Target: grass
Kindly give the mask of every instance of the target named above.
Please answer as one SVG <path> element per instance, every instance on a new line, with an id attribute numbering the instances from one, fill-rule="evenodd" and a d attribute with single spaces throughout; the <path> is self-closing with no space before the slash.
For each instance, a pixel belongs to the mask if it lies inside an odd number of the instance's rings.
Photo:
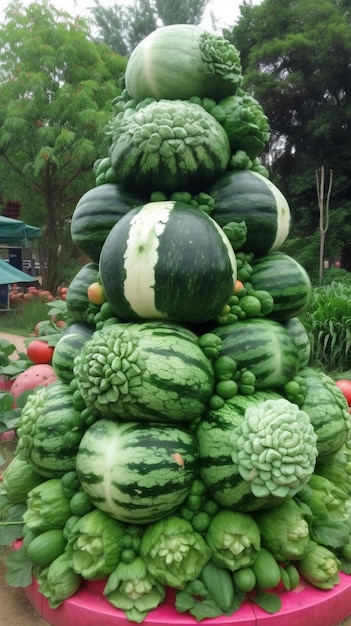
<path id="1" fill-rule="evenodd" d="M 49 309 L 48 304 L 37 299 L 33 299 L 13 307 L 10 311 L 0 312 L 0 323 L 2 331 L 8 333 L 15 334 L 26 337 L 30 335 L 34 330 L 36 323 L 43 320 L 49 321 Z"/>

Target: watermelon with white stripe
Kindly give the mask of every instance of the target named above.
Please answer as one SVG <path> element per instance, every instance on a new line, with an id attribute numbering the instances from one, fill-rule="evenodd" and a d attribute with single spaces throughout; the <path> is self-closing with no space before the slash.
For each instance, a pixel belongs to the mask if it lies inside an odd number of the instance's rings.
<path id="1" fill-rule="evenodd" d="M 220 313 L 232 293 L 236 275 L 236 259 L 229 240 L 217 223 L 201 210 L 180 202 L 165 201 L 150 203 L 130 211 L 112 228 L 102 248 L 99 266 L 100 278 L 106 299 L 120 319 L 127 321 L 138 321 L 142 319 L 161 319 L 192 323 L 200 323 L 211 319 Z"/>
<path id="2" fill-rule="evenodd" d="M 241 250 L 252 252 L 256 255 L 261 255 L 273 250 L 278 250 L 284 243 L 289 235 L 291 223 L 291 214 L 287 200 L 280 190 L 265 176 L 251 170 L 232 170 L 224 174 L 216 180 L 214 184 L 206 190 L 215 200 L 215 207 L 210 215 L 222 228 L 231 222 L 240 222 L 245 221 L 247 229 L 247 238 Z"/>
<path id="3" fill-rule="evenodd" d="M 97 508 L 118 520 L 133 523 L 148 523 L 169 515 L 179 507 L 187 496 L 197 472 L 198 456 L 198 448 L 194 435 L 186 429 L 182 428 L 126 422 L 120 423 L 105 419 L 100 419 L 87 429 L 80 443 L 76 459 L 76 468 L 82 487 Z"/>

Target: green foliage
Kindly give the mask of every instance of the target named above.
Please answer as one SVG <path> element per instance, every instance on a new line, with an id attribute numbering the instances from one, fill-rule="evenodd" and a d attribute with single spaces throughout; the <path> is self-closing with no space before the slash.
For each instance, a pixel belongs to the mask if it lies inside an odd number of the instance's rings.
<path id="1" fill-rule="evenodd" d="M 328 372 L 345 371 L 351 367 L 351 285 L 349 273 L 344 272 L 349 282 L 334 282 L 314 288 L 312 301 L 308 310 L 304 315 L 302 319 L 309 336 L 311 347 L 311 364 Z"/>
<path id="2" fill-rule="evenodd" d="M 264 0 L 257 6 L 246 2 L 241 8 L 241 17 L 234 29 L 225 31 L 225 35 L 240 50 L 243 69 L 245 89 L 252 92 L 265 111 L 271 127 L 271 137 L 268 148 L 271 177 L 288 199 L 293 219 L 293 235 L 295 239 L 305 238 L 319 241 L 319 215 L 316 191 L 315 171 L 323 166 L 334 171 L 333 186 L 330 205 L 330 223 L 325 243 L 326 258 L 338 257 L 351 241 L 351 226 L 349 218 L 350 179 L 348 173 L 350 158 L 350 97 L 347 66 L 351 50 L 350 10 L 345 7 L 345 3 L 323 0 L 317 3 L 313 0 L 300 0 L 282 3 L 278 0 Z M 318 255 L 310 255 L 311 260 L 318 264 Z M 351 261 L 349 252 L 344 264 Z"/>
<path id="3" fill-rule="evenodd" d="M 1 65 L 0 70 L 1 89 L 0 98 L 0 171 L 2 182 L 2 194 L 4 198 L 13 198 L 14 194 L 21 199 L 23 207 L 21 218 L 44 229 L 45 233 L 39 243 L 39 255 L 43 268 L 43 284 L 52 291 L 67 278 L 63 270 L 77 254 L 70 238 L 70 217 L 80 196 L 95 183 L 91 165 L 108 149 L 104 127 L 111 114 L 113 100 L 120 92 L 118 83 L 124 71 L 126 61 L 102 43 L 96 44 L 92 42 L 87 22 L 59 10 L 45 1 L 31 4 L 26 8 L 16 0 L 7 9 L 5 23 L 0 26 Z"/>
<path id="4" fill-rule="evenodd" d="M 44 320 L 48 320 L 49 311 L 48 304 L 38 299 L 33 299 L 22 303 L 9 311 L 1 314 L 1 327 L 4 331 L 21 335 L 26 336 L 33 332 L 37 322 Z"/>
<path id="5" fill-rule="evenodd" d="M 91 10 L 98 28 L 98 40 L 103 41 L 119 54 L 128 56 L 139 42 L 158 27 L 174 24 L 199 24 L 209 0 L 170 0 L 134 0 L 133 4 L 116 3 L 111 7 L 106 7 L 98 0 L 94 0 L 95 6 Z"/>

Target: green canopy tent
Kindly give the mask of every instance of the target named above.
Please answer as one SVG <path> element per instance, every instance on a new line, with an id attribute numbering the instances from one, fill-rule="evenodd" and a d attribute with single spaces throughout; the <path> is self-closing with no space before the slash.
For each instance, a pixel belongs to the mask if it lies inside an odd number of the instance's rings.
<path id="1" fill-rule="evenodd" d="M 37 281 L 37 278 L 29 275 L 16 268 L 0 258 L 0 310 L 9 310 L 9 294 L 8 285 L 15 283 L 32 283 Z"/>
<path id="2" fill-rule="evenodd" d="M 37 227 L 31 226 L 20 220 L 12 219 L 4 216 L 0 216 L 0 244 L 16 244 L 37 238 L 42 235 L 42 230 Z"/>

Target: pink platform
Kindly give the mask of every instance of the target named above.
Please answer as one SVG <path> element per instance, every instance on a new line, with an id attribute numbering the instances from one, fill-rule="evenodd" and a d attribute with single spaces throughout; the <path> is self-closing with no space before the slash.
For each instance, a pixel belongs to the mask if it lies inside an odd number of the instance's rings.
<path id="1" fill-rule="evenodd" d="M 323 591 L 301 583 L 294 591 L 281 593 L 282 609 L 277 613 L 272 615 L 265 612 L 251 602 L 244 603 L 239 610 L 230 617 L 221 617 L 214 619 L 206 619 L 198 622 L 191 616 L 178 614 L 172 602 L 172 592 L 161 606 L 150 612 L 143 622 L 146 626 L 193 626 L 197 624 L 217 626 L 335 626 L 351 615 L 351 576 L 340 574 L 340 583 L 332 590 Z M 56 609 L 51 609 L 46 598 L 38 590 L 38 583 L 34 580 L 30 586 L 25 589 L 25 593 L 32 606 L 41 617 L 53 626 L 130 626 L 134 623 L 127 619 L 123 612 L 114 608 L 103 595 L 104 581 L 85 582 L 79 591 Z"/>

